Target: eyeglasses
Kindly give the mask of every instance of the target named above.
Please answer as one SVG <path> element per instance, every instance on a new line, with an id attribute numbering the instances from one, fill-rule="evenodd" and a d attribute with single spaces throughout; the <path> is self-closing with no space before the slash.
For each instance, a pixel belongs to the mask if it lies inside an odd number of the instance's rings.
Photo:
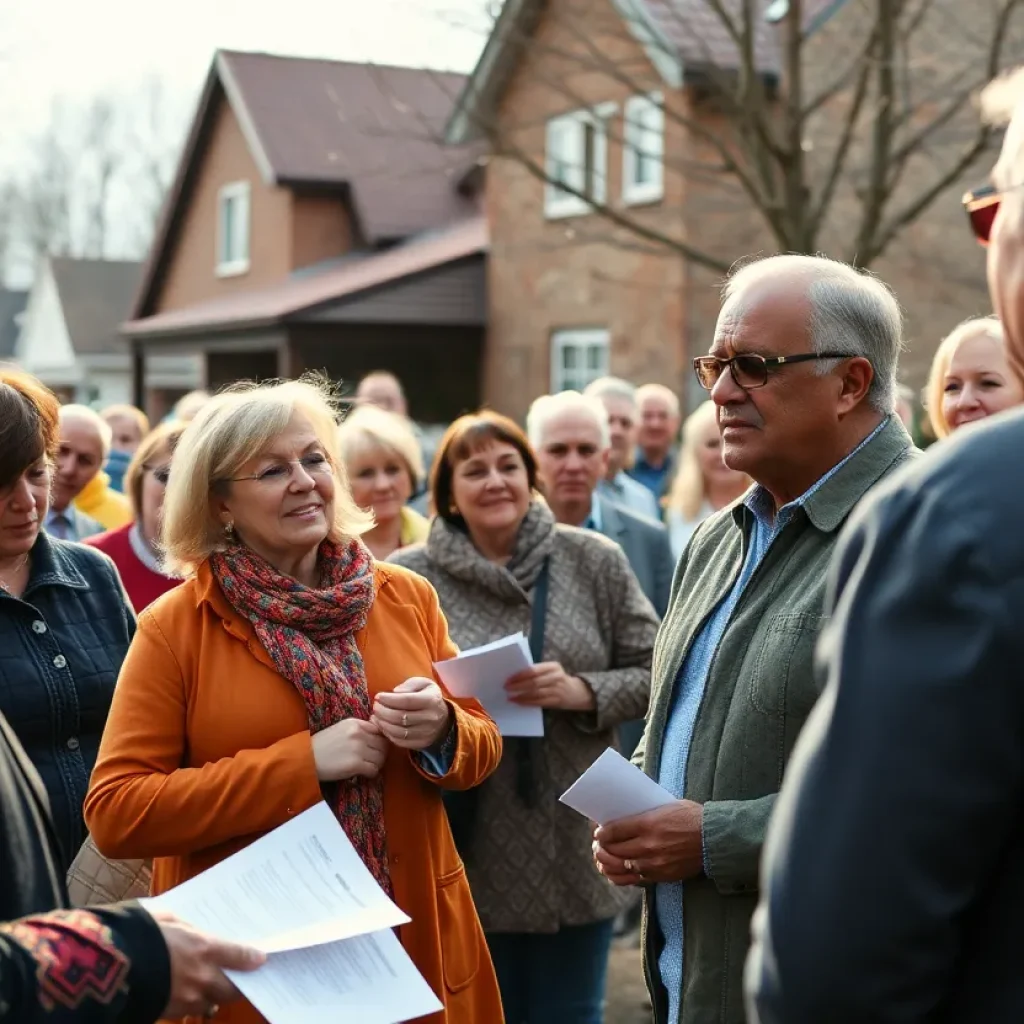
<path id="1" fill-rule="evenodd" d="M 993 224 L 1000 205 L 1002 194 L 990 185 L 964 194 L 962 201 L 973 231 L 976 238 L 981 245 L 985 246 L 989 244 Z"/>
<path id="2" fill-rule="evenodd" d="M 711 356 L 696 357 L 692 362 L 698 382 L 707 392 L 712 390 L 727 367 L 735 383 L 745 391 L 764 387 L 767 383 L 770 369 L 794 363 L 819 360 L 853 358 L 853 353 L 826 352 L 822 353 L 806 353 L 786 356 L 766 357 L 756 354 L 740 354 L 728 359 Z"/>
<path id="3" fill-rule="evenodd" d="M 229 482 L 253 481 L 266 485 L 290 484 L 295 476 L 295 467 L 300 466 L 306 474 L 315 477 L 322 477 L 332 475 L 333 469 L 330 462 L 323 453 L 314 453 L 297 460 L 278 461 L 258 473 L 225 479 Z"/>
<path id="4" fill-rule="evenodd" d="M 1008 192 L 1024 187 L 1024 183 L 1003 190 L 997 190 L 994 186 L 990 185 L 965 193 L 961 200 L 970 222 L 973 233 L 980 244 L 985 247 L 989 244 L 995 219 L 1000 207 L 1002 197 Z"/>
<path id="5" fill-rule="evenodd" d="M 168 483 L 170 475 L 170 467 L 159 467 L 155 468 L 148 464 L 144 464 L 142 468 L 146 471 L 151 473 L 154 479 L 162 486 L 166 487 Z"/>

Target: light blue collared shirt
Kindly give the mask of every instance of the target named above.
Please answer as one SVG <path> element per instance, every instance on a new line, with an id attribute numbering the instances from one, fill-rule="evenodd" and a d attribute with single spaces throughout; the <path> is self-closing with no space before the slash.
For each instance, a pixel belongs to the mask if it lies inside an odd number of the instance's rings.
<path id="1" fill-rule="evenodd" d="M 597 492 L 625 509 L 658 521 L 662 518 L 658 500 L 650 490 L 621 470 L 612 480 L 603 479 L 598 483 Z"/>
<path id="2" fill-rule="evenodd" d="M 685 795 L 688 754 L 713 657 L 746 586 L 774 540 L 809 499 L 851 459 L 880 434 L 888 422 L 887 418 L 847 456 L 825 474 L 801 496 L 775 512 L 774 498 L 759 484 L 748 492 L 743 504 L 753 513 L 754 523 L 745 560 L 734 586 L 723 598 L 691 645 L 676 681 L 662 745 L 658 782 L 680 800 Z M 680 1016 L 684 958 L 683 882 L 659 883 L 655 889 L 655 913 L 665 942 L 658 962 L 662 981 L 669 996 L 669 1024 L 678 1024 Z"/>

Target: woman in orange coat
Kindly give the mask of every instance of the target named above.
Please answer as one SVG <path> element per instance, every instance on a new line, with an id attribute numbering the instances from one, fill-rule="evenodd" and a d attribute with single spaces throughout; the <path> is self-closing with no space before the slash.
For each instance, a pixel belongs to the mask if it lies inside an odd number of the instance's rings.
<path id="1" fill-rule="evenodd" d="M 432 663 L 457 654 L 431 585 L 407 570 L 376 564 L 357 536 L 372 523 L 351 499 L 337 455 L 335 417 L 328 391 L 312 382 L 240 388 L 211 400 L 185 432 L 173 458 L 164 509 L 164 542 L 168 563 L 189 578 L 143 612 L 117 686 L 85 807 L 86 821 L 100 850 L 114 858 L 154 858 L 153 890 L 160 893 L 199 873 L 325 798 L 373 875 L 413 920 L 399 929 L 402 943 L 445 1007 L 430 1024 L 497 1024 L 503 1019 L 496 979 L 465 875 L 447 824 L 440 790 L 475 787 L 495 769 L 502 753 L 498 729 L 475 701 L 451 699 L 434 681 Z M 217 1020 L 248 1024 L 263 1020 L 249 1003 L 209 1012 Z"/>

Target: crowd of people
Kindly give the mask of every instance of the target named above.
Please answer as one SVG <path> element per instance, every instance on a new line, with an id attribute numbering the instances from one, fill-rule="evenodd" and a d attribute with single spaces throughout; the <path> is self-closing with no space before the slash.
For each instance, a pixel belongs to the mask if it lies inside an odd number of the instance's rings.
<path id="1" fill-rule="evenodd" d="M 141 864 L 147 890 L 159 894 L 202 872 L 324 799 L 375 879 L 410 917 L 398 937 L 443 1005 L 435 1024 L 601 1024 L 611 940 L 638 923 L 655 1024 L 1014 1020 L 1024 1007 L 1016 942 L 1024 893 L 1021 847 L 1024 723 L 1017 677 L 1022 546 L 1012 528 L 1024 412 L 1024 220 L 1024 106 L 1008 129 L 992 187 L 967 203 L 987 255 L 995 316 L 966 320 L 938 346 L 924 401 L 936 449 L 923 457 L 910 432 L 915 416 L 898 374 L 904 327 L 896 295 L 877 278 L 824 257 L 777 255 L 739 266 L 726 282 L 714 339 L 693 370 L 709 397 L 682 420 L 680 398 L 668 387 L 609 378 L 534 401 L 523 425 L 491 409 L 461 415 L 434 445 L 410 417 L 401 382 L 386 370 L 364 377 L 350 402 L 316 376 L 189 395 L 156 426 L 137 408 L 65 405 L 24 372 L 0 367 L 0 1021 L 142 1022 L 187 1018 L 258 1024 L 225 972 L 259 969 L 263 956 L 127 902 L 71 901 L 66 881 L 90 855 L 102 870 Z M 434 664 L 522 630 L 534 663 L 504 683 L 509 700 L 543 710 L 544 736 L 504 738 L 480 704 L 442 689 Z M 611 745 L 621 750 L 675 798 L 660 809 L 595 827 L 557 799 Z"/>

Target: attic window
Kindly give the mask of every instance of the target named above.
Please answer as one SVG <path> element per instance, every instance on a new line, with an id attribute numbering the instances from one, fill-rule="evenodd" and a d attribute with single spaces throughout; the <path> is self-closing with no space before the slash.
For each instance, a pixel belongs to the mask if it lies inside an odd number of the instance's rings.
<path id="1" fill-rule="evenodd" d="M 664 117 L 661 94 L 634 96 L 626 102 L 624 110 L 623 185 L 623 199 L 628 204 L 655 202 L 663 198 Z"/>
<path id="2" fill-rule="evenodd" d="M 606 199 L 607 161 L 607 137 L 605 119 L 609 112 L 603 108 L 592 110 L 581 110 L 549 120 L 546 132 L 546 171 L 548 178 L 545 197 L 545 214 L 549 219 L 587 214 L 593 204 L 603 204 Z"/>
<path id="3" fill-rule="evenodd" d="M 248 271 L 250 264 L 250 184 L 243 181 L 224 185 L 219 191 L 218 202 L 216 272 L 220 277 L 240 275 Z"/>

